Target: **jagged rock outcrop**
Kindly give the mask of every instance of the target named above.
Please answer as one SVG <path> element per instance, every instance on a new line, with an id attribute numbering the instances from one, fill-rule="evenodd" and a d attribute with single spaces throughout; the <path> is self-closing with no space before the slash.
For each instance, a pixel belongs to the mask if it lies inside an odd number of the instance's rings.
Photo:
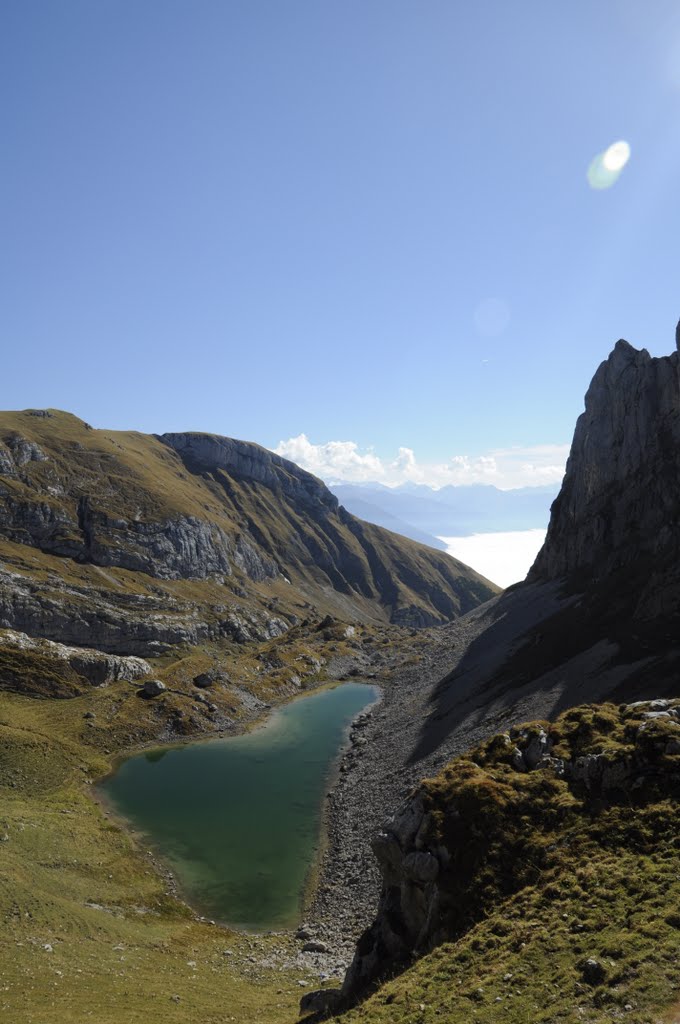
<path id="1" fill-rule="evenodd" d="M 607 360 L 598 369 L 585 397 L 585 410 L 577 422 L 562 489 L 553 506 L 547 538 L 530 573 L 529 580 L 576 578 L 596 582 L 627 569 L 651 575 L 638 595 L 637 616 L 656 613 L 669 596 L 666 592 L 680 586 L 680 534 L 677 515 L 680 508 L 680 354 L 656 359 L 620 340 Z"/>
<path id="2" fill-rule="evenodd" d="M 543 699 L 556 710 L 589 699 L 627 700 L 652 694 L 677 695 L 680 665 L 680 352 L 657 359 L 621 340 L 597 370 L 585 397 L 585 410 L 578 420 L 562 487 L 553 505 L 546 539 L 527 578 L 478 612 L 485 619 L 483 631 L 433 693 L 433 711 L 423 725 L 413 760 L 422 759 L 446 744 L 464 716 L 474 707 L 478 714 L 500 713 L 519 700 Z"/>
<path id="3" fill-rule="evenodd" d="M 372 846 L 382 874 L 382 891 L 377 918 L 360 939 L 341 991 L 323 999 L 329 1011 L 347 1008 L 368 993 L 376 983 L 405 968 L 412 960 L 448 940 L 457 938 L 493 909 L 493 903 L 549 876 L 559 839 L 573 825 L 580 832 L 605 806 L 621 805 L 634 815 L 634 808 L 680 793 L 680 699 L 660 699 L 627 705 L 577 708 L 565 713 L 552 724 L 539 721 L 496 736 L 471 753 L 453 760 L 436 779 L 426 780 L 376 835 Z M 306 1007 L 316 1008 L 313 996 L 307 996 Z"/>

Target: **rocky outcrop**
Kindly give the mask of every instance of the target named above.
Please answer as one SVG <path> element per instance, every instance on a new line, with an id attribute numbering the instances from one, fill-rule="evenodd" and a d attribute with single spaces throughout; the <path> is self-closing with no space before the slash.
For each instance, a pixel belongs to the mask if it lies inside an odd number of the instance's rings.
<path id="1" fill-rule="evenodd" d="M 0 647 L 24 651 L 35 652 L 49 659 L 66 663 L 79 676 L 94 686 L 100 686 L 121 680 L 134 681 L 152 673 L 151 668 L 146 661 L 138 657 L 110 655 L 98 650 L 81 647 L 70 647 L 63 644 L 33 637 L 7 629 L 0 629 Z"/>
<path id="2" fill-rule="evenodd" d="M 546 540 L 527 578 L 480 611 L 486 620 L 484 631 L 433 694 L 433 710 L 424 725 L 415 758 L 427 756 L 456 729 L 464 708 L 459 695 L 467 692 L 468 706 L 511 705 L 522 697 L 552 694 L 553 707 L 560 708 L 589 699 L 628 700 L 652 694 L 677 695 L 680 664 L 680 379 L 680 352 L 657 359 L 621 340 L 597 370 L 585 398 L 585 412 L 578 418 L 563 485 L 553 505 Z"/>
<path id="3" fill-rule="evenodd" d="M 45 552 L 106 567 L 115 567 L 146 573 L 160 579 L 203 578 L 215 575 L 231 575 L 235 564 L 250 580 L 259 581 L 279 575 L 276 563 L 262 553 L 248 536 L 241 533 L 235 542 L 217 525 L 193 516 L 179 516 L 158 521 L 143 521 L 110 515 L 95 503 L 90 495 L 81 496 L 71 512 L 68 507 L 48 500 L 34 500 L 30 496 L 18 499 L 8 494 L 5 498 L 5 515 L 0 521 L 0 534 L 13 542 L 34 546 Z"/>
<path id="4" fill-rule="evenodd" d="M 28 440 L 18 433 L 9 433 L 0 443 L 0 474 L 16 478 L 20 469 L 31 461 L 40 462 L 47 461 L 47 456 L 37 443 Z"/>
<path id="5" fill-rule="evenodd" d="M 680 355 L 676 352 L 667 357 L 653 359 L 645 349 L 638 351 L 622 339 L 596 373 L 585 397 L 585 410 L 577 422 L 563 485 L 553 506 L 546 541 L 528 577 L 532 581 L 562 578 L 593 584 L 628 572 L 641 577 L 642 586 L 636 595 L 635 617 L 642 618 L 655 614 L 680 594 L 680 533 L 677 528 L 680 492 Z"/>
<path id="6" fill-rule="evenodd" d="M 202 472 L 213 473 L 221 471 L 262 485 L 308 507 L 334 512 L 339 508 L 338 500 L 320 480 L 288 460 L 256 444 L 216 435 L 194 432 L 190 433 L 166 433 L 157 437 L 179 454 L 182 460 L 192 472 Z"/>
<path id="7" fill-rule="evenodd" d="M 158 656 L 177 646 L 195 646 L 210 640 L 230 639 L 238 643 L 267 640 L 283 634 L 290 626 L 285 619 L 264 609 L 232 603 L 228 605 L 202 604 L 174 599 L 169 595 L 137 594 L 119 590 L 65 585 L 55 578 L 49 586 L 22 573 L 8 571 L 0 567 L 0 627 L 75 645 L 91 646 L 94 642 L 101 651 L 147 657 Z"/>
<path id="8" fill-rule="evenodd" d="M 658 700 L 571 710 L 551 725 L 539 721 L 494 737 L 468 756 L 455 759 L 437 778 L 424 782 L 376 835 L 372 844 L 382 877 L 382 891 L 377 917 L 359 941 L 341 992 L 336 992 L 332 1009 L 347 1008 L 365 995 L 375 985 L 441 943 L 456 938 L 493 909 L 489 902 L 510 895 L 528 883 L 539 884 L 542 870 L 550 874 L 550 854 L 560 829 L 582 821 L 578 828 L 587 827 L 593 809 L 610 805 L 637 806 L 680 793 L 680 699 Z"/>

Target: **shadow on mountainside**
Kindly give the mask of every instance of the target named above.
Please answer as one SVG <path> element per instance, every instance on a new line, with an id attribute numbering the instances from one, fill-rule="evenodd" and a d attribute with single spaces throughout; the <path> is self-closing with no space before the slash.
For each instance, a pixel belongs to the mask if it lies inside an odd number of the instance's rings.
<path id="1" fill-rule="evenodd" d="M 636 597 L 645 578 L 645 567 L 638 564 L 595 585 L 586 580 L 572 581 L 568 589 L 563 582 L 523 582 L 469 615 L 471 621 L 483 619 L 483 629 L 462 654 L 457 666 L 434 687 L 429 699 L 431 709 L 408 761 L 413 765 L 452 743 L 457 733 L 467 733 L 483 724 L 487 732 L 502 730 L 512 723 L 535 718 L 551 718 L 572 705 L 604 700 L 622 701 L 680 694 L 680 612 L 678 602 L 671 603 L 672 611 L 644 621 L 634 618 Z"/>

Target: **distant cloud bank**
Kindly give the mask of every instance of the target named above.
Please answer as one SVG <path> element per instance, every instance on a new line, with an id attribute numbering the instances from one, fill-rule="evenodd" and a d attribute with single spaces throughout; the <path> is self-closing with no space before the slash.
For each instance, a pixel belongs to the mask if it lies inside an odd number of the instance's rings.
<path id="1" fill-rule="evenodd" d="M 354 441 L 331 441 L 315 445 L 304 433 L 279 443 L 274 451 L 330 483 L 375 481 L 391 487 L 406 483 L 423 484 L 437 489 L 445 485 L 490 484 L 505 490 L 521 487 L 557 484 L 561 481 L 569 451 L 569 444 L 494 449 L 482 456 L 453 455 L 445 462 L 420 462 L 411 448 L 401 447 L 393 460 L 382 459 L 370 449 L 362 449 Z"/>
<path id="2" fill-rule="evenodd" d="M 481 533 L 463 537 L 440 537 L 446 545 L 448 553 L 502 587 L 507 587 L 524 579 L 544 541 L 546 533 L 546 529 L 533 529 L 522 531 L 511 531 L 495 533 Z"/>

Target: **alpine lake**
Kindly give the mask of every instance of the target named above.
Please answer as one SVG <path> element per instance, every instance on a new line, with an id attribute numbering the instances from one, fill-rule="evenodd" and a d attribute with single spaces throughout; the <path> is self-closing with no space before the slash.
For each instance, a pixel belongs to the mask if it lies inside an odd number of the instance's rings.
<path id="1" fill-rule="evenodd" d="M 147 840 L 169 867 L 188 902 L 201 914 L 239 929 L 255 931 L 292 927 L 299 921 L 306 884 L 317 857 L 321 838 L 323 803 L 333 768 L 346 740 L 350 721 L 378 698 L 378 687 L 362 683 L 350 682 L 301 697 L 273 711 L 262 724 L 241 735 L 180 745 L 159 747 L 128 758 L 96 788 L 107 804 Z"/>

